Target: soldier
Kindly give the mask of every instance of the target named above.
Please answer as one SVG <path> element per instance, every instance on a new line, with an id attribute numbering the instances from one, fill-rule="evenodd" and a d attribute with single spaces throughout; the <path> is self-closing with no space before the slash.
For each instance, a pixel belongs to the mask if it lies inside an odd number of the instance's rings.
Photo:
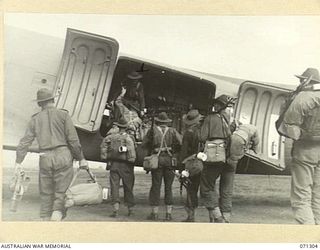
<path id="1" fill-rule="evenodd" d="M 135 71 L 134 71 L 127 75 L 127 79 L 123 82 L 122 83 L 122 88 L 121 92 L 116 99 L 119 100 L 119 96 L 121 98 L 123 105 L 124 105 L 130 110 L 136 111 L 139 116 L 144 116 L 145 101 L 143 84 L 141 83 L 141 79 L 144 77 L 139 73 Z M 121 114 L 117 114 L 119 115 L 116 115 L 116 119 L 120 119 Z M 120 113 L 123 113 L 121 105 L 119 108 L 120 109 Z"/>
<path id="2" fill-rule="evenodd" d="M 182 160 L 190 156 L 199 152 L 199 144 L 200 126 L 200 122 L 203 117 L 197 109 L 191 109 L 186 115 L 183 120 L 186 130 L 183 136 L 181 149 L 180 156 Z M 193 176 L 189 177 L 191 182 L 187 189 L 187 200 L 186 205 L 187 217 L 183 222 L 195 222 L 195 210 L 198 206 L 198 191 L 200 183 L 201 171 Z"/>
<path id="3" fill-rule="evenodd" d="M 114 125 L 120 129 L 118 131 L 107 135 L 104 139 L 101 145 L 101 158 L 107 160 L 107 169 L 110 170 L 110 177 L 111 195 L 113 207 L 113 212 L 109 217 L 117 217 L 119 209 L 120 203 L 119 189 L 120 187 L 120 179 L 122 179 L 123 186 L 124 190 L 124 200 L 125 204 L 128 208 L 128 216 L 132 216 L 133 212 L 132 208 L 134 207 L 135 203 L 133 192 L 134 180 L 134 165 L 136 158 L 136 149 L 134 140 L 132 136 L 127 133 L 128 123 L 123 117 L 119 122 L 114 122 Z"/>
<path id="4" fill-rule="evenodd" d="M 218 192 L 215 189 L 216 180 L 220 175 L 224 173 L 226 178 L 221 178 L 220 183 L 220 202 L 222 206 L 227 202 L 225 193 L 230 192 L 224 182 L 229 181 L 230 174 L 225 174 L 233 171 L 233 169 L 226 164 L 227 145 L 228 145 L 231 133 L 229 126 L 229 118 L 226 113 L 225 110 L 229 104 L 229 97 L 225 95 L 220 95 L 213 103 L 214 111 L 207 116 L 204 121 L 200 131 L 200 141 L 206 144 L 205 148 L 205 152 L 208 156 L 212 156 L 204 162 L 203 170 L 201 175 L 200 186 L 200 194 L 209 213 L 209 218 L 210 222 L 215 222 L 220 223 L 224 222 L 219 206 Z M 219 159 L 215 159 L 216 156 L 222 157 Z M 214 152 L 210 154 L 210 150 L 214 150 Z M 215 152 L 219 149 L 219 153 Z M 208 151 L 206 153 L 206 146 Z"/>
<path id="5" fill-rule="evenodd" d="M 172 207 L 173 201 L 172 188 L 172 184 L 174 180 L 175 175 L 174 171 L 175 163 L 173 156 L 176 153 L 180 150 L 182 140 L 180 134 L 173 128 L 167 125 L 172 122 L 165 112 L 161 112 L 155 119 L 155 126 L 149 130 L 143 140 L 142 145 L 145 149 L 148 149 L 154 153 L 161 152 L 159 156 L 159 167 L 156 169 L 151 171 L 152 179 L 152 184 L 149 195 L 149 202 L 152 208 L 152 212 L 146 219 L 153 220 L 158 220 L 158 214 L 160 199 L 160 194 L 162 179 L 164 179 L 165 191 L 166 217 L 167 222 L 172 220 Z M 160 148 L 162 139 L 164 136 L 163 143 L 164 147 Z"/>
<path id="6" fill-rule="evenodd" d="M 320 224 L 320 79 L 318 70 L 313 68 L 308 68 L 303 74 L 297 76 L 300 80 L 305 85 L 301 92 L 297 94 L 285 113 L 283 122 L 287 132 L 287 136 L 294 139 L 292 154 L 291 172 L 292 176 L 291 189 L 291 204 L 296 221 L 301 224 Z"/>
<path id="7" fill-rule="evenodd" d="M 232 167 L 232 171 L 224 172 L 221 175 L 220 180 L 225 186 L 225 190 L 228 190 L 224 194 L 225 203 L 221 205 L 220 209 L 222 213 L 224 221 L 227 223 L 229 223 L 231 219 L 232 197 L 233 191 L 233 186 L 234 178 L 238 162 L 245 154 L 245 152 L 249 149 L 253 150 L 257 155 L 258 150 L 259 138 L 258 134 L 257 129 L 254 125 L 248 124 L 241 124 L 233 133 L 231 137 L 230 152 L 227 161 L 228 165 Z"/>
<path id="8" fill-rule="evenodd" d="M 121 93 L 117 95 L 117 97 L 114 101 L 114 110 L 115 120 L 118 121 L 122 118 L 125 118 L 129 124 L 128 125 L 133 129 L 136 140 L 141 140 L 140 130 L 142 123 L 141 117 L 145 116 L 144 115 L 145 101 L 144 93 L 144 89 L 142 84 L 140 80 L 143 76 L 139 73 L 135 71 L 128 74 L 126 81 L 122 82 L 122 86 Z"/>
<path id="9" fill-rule="evenodd" d="M 21 168 L 21 164 L 26 156 L 29 147 L 36 137 L 39 146 L 40 154 L 39 167 L 39 186 L 41 202 L 40 213 L 40 217 L 44 220 L 61 221 L 66 215 L 66 210 L 64 205 L 65 201 L 65 193 L 71 182 L 73 177 L 73 158 L 79 161 L 80 168 L 88 168 L 88 165 L 84 157 L 76 130 L 68 113 L 66 110 L 59 110 L 54 107 L 54 97 L 48 89 L 44 88 L 38 91 L 36 101 L 41 108 L 40 112 L 33 115 L 29 123 L 24 136 L 20 141 L 16 153 L 16 169 Z"/>

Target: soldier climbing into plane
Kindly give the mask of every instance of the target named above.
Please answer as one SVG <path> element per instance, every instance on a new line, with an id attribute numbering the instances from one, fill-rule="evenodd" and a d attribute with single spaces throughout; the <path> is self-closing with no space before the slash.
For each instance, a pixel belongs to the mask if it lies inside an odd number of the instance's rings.
<path id="1" fill-rule="evenodd" d="M 126 79 L 121 82 L 121 91 L 116 96 L 114 103 L 114 117 L 115 121 L 119 121 L 122 117 L 127 120 L 129 128 L 133 131 L 136 139 L 141 141 L 140 130 L 142 123 L 142 119 L 140 119 L 144 116 L 145 102 L 144 89 L 141 80 L 144 77 L 138 71 L 134 71 L 128 74 Z"/>

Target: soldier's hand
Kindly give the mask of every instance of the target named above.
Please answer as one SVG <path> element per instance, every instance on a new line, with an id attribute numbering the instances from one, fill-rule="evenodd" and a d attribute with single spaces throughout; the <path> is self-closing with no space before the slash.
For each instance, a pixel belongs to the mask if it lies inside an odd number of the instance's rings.
<path id="1" fill-rule="evenodd" d="M 84 159 L 83 159 L 79 161 L 79 168 L 82 169 L 86 170 L 89 169 L 88 164 L 88 162 Z"/>

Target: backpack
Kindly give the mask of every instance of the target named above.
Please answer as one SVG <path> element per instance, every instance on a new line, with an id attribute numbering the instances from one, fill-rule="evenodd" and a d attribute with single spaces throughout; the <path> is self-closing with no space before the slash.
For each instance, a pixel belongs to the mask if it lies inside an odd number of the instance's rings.
<path id="1" fill-rule="evenodd" d="M 207 156 L 206 162 L 212 162 L 210 163 L 221 162 L 226 162 L 228 142 L 230 135 L 227 133 L 226 128 L 230 128 L 225 118 L 222 114 L 217 113 L 217 114 L 221 120 L 223 133 L 224 137 L 227 137 L 227 139 L 218 139 L 214 138 L 210 139 L 207 139 L 205 143 L 204 152 Z"/>
<path id="2" fill-rule="evenodd" d="M 105 160 L 114 161 L 127 161 L 134 162 L 136 157 L 135 153 L 134 142 L 133 143 L 131 136 L 126 133 L 115 133 L 109 135 L 105 138 L 103 140 L 101 146 L 101 159 Z"/>

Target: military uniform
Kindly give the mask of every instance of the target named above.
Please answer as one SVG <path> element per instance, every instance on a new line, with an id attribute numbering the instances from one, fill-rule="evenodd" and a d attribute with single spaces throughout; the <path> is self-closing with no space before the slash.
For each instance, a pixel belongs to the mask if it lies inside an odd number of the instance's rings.
<path id="1" fill-rule="evenodd" d="M 198 124 L 194 124 L 194 125 L 189 127 L 186 131 L 183 136 L 181 151 L 180 155 L 182 160 L 190 156 L 199 152 L 199 141 L 200 125 Z M 187 196 L 188 194 L 186 206 L 188 208 L 193 208 L 193 209 L 198 207 L 198 199 L 197 195 L 200 183 L 200 179 L 201 173 L 198 174 L 190 177 L 191 185 L 188 187 L 187 192 L 188 190 Z"/>
<path id="2" fill-rule="evenodd" d="M 232 166 L 235 170 L 236 169 L 238 162 L 245 154 L 245 153 L 249 148 L 256 152 L 257 152 L 257 148 L 260 140 L 259 137 L 257 129 L 254 125 L 250 124 L 241 124 L 237 129 L 237 130 L 233 132 L 232 137 L 231 135 L 230 151 L 228 159 L 228 164 Z"/>
<path id="3" fill-rule="evenodd" d="M 250 124 L 243 124 L 239 126 L 239 128 L 231 134 L 229 153 L 227 160 L 227 166 L 225 170 L 221 173 L 220 180 L 220 195 L 219 206 L 223 216 L 225 222 L 231 222 L 232 199 L 233 191 L 233 186 L 236 169 L 238 162 L 244 155 L 249 146 L 256 152 L 259 142 L 259 138 L 256 127 Z"/>
<path id="4" fill-rule="evenodd" d="M 320 89 L 319 73 L 314 75 L 318 79 L 315 90 L 303 91 L 297 95 L 285 113 L 283 122 L 289 137 L 296 139 L 293 144 L 291 171 L 292 176 L 291 189 L 291 206 L 292 206 L 295 218 L 300 224 L 320 224 Z M 307 71 L 303 74 L 307 75 Z"/>
<path id="5" fill-rule="evenodd" d="M 172 189 L 172 185 L 174 180 L 174 166 L 172 166 L 172 155 L 180 150 L 182 139 L 180 134 L 173 128 L 166 125 L 166 123 L 172 122 L 171 121 L 164 112 L 159 114 L 160 120 L 159 118 L 155 118 L 156 121 L 160 122 L 159 126 L 155 126 L 149 130 L 143 140 L 142 145 L 145 149 L 151 149 L 152 153 L 158 153 L 160 149 L 161 153 L 160 153 L 159 157 L 159 167 L 156 169 L 151 171 L 152 179 L 152 184 L 149 195 L 149 203 L 153 208 L 153 212 L 152 216 L 158 213 L 158 207 L 160 203 L 160 191 L 161 187 L 162 179 L 164 180 L 165 190 L 165 203 L 167 206 L 167 219 L 171 221 L 171 213 L 173 201 Z M 164 144 L 163 148 L 160 148 L 161 144 L 162 137 L 166 129 L 167 131 L 165 134 L 164 140 Z M 156 215 L 155 217 L 150 219 L 156 219 Z"/>
<path id="6" fill-rule="evenodd" d="M 199 147 L 200 125 L 200 120 L 204 117 L 196 110 L 190 110 L 184 117 L 183 121 L 186 127 L 186 129 L 183 135 L 181 150 L 180 154 L 181 162 L 186 158 L 199 152 Z M 198 206 L 198 192 L 200 184 L 201 172 L 189 177 L 191 183 L 187 186 L 187 191 L 186 210 L 188 215 L 186 222 L 193 222 L 194 220 L 195 210 Z"/>
<path id="7" fill-rule="evenodd" d="M 220 210 L 220 206 L 225 212 L 230 212 L 231 209 L 228 198 L 232 191 L 228 188 L 233 180 L 229 180 L 232 178 L 234 170 L 224 162 L 204 162 L 204 167 L 201 175 L 200 188 L 200 194 L 203 200 L 205 207 L 208 209 L 209 213 L 210 222 L 216 221 L 217 222 L 222 222 L 222 215 Z M 218 112 L 210 113 L 205 119 L 200 131 L 200 141 L 204 143 L 207 140 L 216 139 L 220 139 L 224 140 L 226 145 L 228 146 L 231 133 L 229 125 L 229 118 L 224 111 L 227 104 L 227 95 L 223 95 L 214 100 L 224 107 L 224 108 Z M 221 176 L 220 181 L 220 203 L 219 200 L 219 196 L 215 186 L 216 181 L 219 176 Z"/>
<path id="8" fill-rule="evenodd" d="M 128 122 L 122 117 L 119 122 L 114 122 L 114 126 L 120 130 L 108 134 L 103 140 L 101 146 L 101 158 L 107 161 L 108 167 L 106 168 L 110 170 L 110 178 L 111 196 L 113 207 L 113 212 L 110 217 L 117 217 L 120 203 L 119 188 L 120 190 L 120 180 L 122 180 L 124 192 L 124 202 L 128 209 L 128 215 L 130 216 L 132 213 L 132 208 L 135 204 L 134 196 L 133 192 L 134 180 L 134 165 L 136 158 L 136 147 L 134 138 L 126 132 L 128 126 Z M 120 146 L 122 148 L 126 147 L 126 151 L 120 150 Z"/>
<path id="9" fill-rule="evenodd" d="M 54 107 L 44 107 L 42 111 L 34 115 L 29 123 L 24 136 L 19 143 L 16 154 L 16 163 L 21 163 L 24 159 L 33 140 L 37 139 L 39 145 L 40 153 L 39 187 L 41 200 L 40 217 L 45 218 L 51 216 L 53 211 L 65 211 L 64 203 L 65 193 L 70 184 L 73 177 L 73 157 L 77 160 L 83 160 L 84 158 L 78 136 L 70 117 L 67 111 L 63 110 L 59 110 Z"/>
<path id="10" fill-rule="evenodd" d="M 124 110 L 121 104 L 125 105 L 129 110 L 133 110 L 137 112 L 140 116 L 140 112 L 144 110 L 145 106 L 145 102 L 144 91 L 143 85 L 140 80 L 143 76 L 137 72 L 134 71 L 127 75 L 127 77 L 126 81 L 122 83 L 123 87 L 122 92 L 117 95 L 116 100 L 118 100 L 116 107 L 117 107 L 115 117 L 116 120 L 119 120 L 123 114 Z M 121 103 L 119 103 L 119 99 L 121 99 Z"/>

